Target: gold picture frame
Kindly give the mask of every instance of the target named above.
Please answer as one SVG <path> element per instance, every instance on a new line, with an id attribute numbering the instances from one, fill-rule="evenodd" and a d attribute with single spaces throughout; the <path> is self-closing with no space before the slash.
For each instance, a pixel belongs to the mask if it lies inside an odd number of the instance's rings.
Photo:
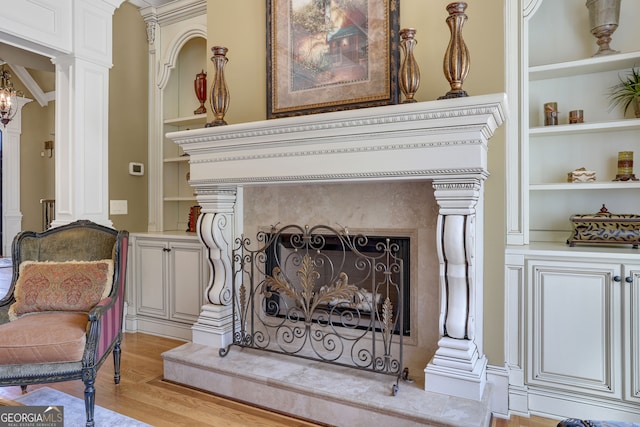
<path id="1" fill-rule="evenodd" d="M 398 103 L 397 71 L 399 60 L 398 38 L 399 20 L 399 0 L 267 0 L 267 119 L 274 118 L 392 104 Z"/>

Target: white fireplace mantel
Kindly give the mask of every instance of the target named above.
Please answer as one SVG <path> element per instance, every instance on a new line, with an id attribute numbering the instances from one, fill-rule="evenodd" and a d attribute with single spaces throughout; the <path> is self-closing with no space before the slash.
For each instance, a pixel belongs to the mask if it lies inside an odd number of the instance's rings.
<path id="1" fill-rule="evenodd" d="M 194 343 L 223 347 L 231 341 L 232 312 L 230 305 L 231 273 L 231 242 L 242 233 L 242 186 L 319 182 L 351 182 L 377 180 L 431 180 L 439 209 L 437 245 L 440 268 L 440 306 L 438 350 L 425 369 L 425 389 L 477 400 L 481 399 L 486 379 L 486 358 L 483 351 L 482 327 L 483 261 L 483 184 L 489 173 L 487 166 L 488 141 L 506 118 L 506 96 L 501 93 L 461 98 L 387 106 L 269 120 L 169 133 L 167 137 L 181 146 L 190 157 L 190 184 L 194 187 L 202 209 L 197 228 L 200 239 L 207 248 L 212 272 L 200 318 L 193 328 Z"/>
<path id="2" fill-rule="evenodd" d="M 487 176 L 487 142 L 505 119 L 506 99 L 504 93 L 472 97 L 388 106 L 253 122 L 170 133 L 168 137 L 180 145 L 191 157 L 191 184 L 197 188 L 209 185 L 230 184 L 236 185 L 278 182 L 337 181 L 380 179 L 427 179 L 443 177 Z"/>

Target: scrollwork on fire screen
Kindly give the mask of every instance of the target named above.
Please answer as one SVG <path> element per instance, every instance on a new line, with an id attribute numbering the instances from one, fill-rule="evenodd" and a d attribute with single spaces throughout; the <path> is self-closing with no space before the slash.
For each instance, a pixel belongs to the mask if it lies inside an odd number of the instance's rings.
<path id="1" fill-rule="evenodd" d="M 397 256 L 398 246 L 388 238 L 378 238 L 374 241 L 363 235 L 350 235 L 346 229 L 340 231 L 325 225 L 310 226 L 289 225 L 266 232 L 259 232 L 256 237 L 257 248 L 253 248 L 251 240 L 243 236 L 237 240 L 233 255 L 234 267 L 233 306 L 235 323 L 232 345 L 254 348 L 399 376 L 402 375 L 403 287 L 403 260 Z M 229 353 L 227 348 L 221 350 L 221 356 Z"/>

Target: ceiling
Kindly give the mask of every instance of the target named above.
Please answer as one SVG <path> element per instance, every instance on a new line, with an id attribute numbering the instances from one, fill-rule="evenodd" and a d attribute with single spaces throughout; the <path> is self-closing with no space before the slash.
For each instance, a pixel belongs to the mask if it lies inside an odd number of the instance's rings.
<path id="1" fill-rule="evenodd" d="M 27 68 L 51 72 L 55 72 L 55 67 L 51 62 L 50 58 L 37 54 L 6 44 L 0 43 L 0 59 L 11 66 L 15 65 Z"/>

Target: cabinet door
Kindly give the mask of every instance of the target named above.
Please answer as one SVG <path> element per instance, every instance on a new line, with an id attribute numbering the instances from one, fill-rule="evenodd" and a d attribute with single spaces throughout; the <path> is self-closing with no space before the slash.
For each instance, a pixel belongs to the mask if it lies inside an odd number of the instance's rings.
<path id="1" fill-rule="evenodd" d="M 167 318 L 168 314 L 167 293 L 167 255 L 166 257 L 167 246 L 165 242 L 155 240 L 137 239 L 135 251 L 136 255 L 136 288 L 137 296 L 136 301 L 138 314 L 142 314 L 162 318 Z"/>
<path id="2" fill-rule="evenodd" d="M 531 260 L 528 264 L 529 287 L 528 340 L 529 364 L 527 371 L 529 384 L 616 398 L 621 398 L 620 372 L 621 366 L 621 284 L 612 279 L 620 274 L 621 264 L 603 264 L 565 261 L 561 262 Z"/>
<path id="3" fill-rule="evenodd" d="M 625 326 L 625 373 L 624 378 L 628 380 L 625 389 L 625 398 L 640 404 L 640 265 L 624 265 L 624 275 L 621 279 L 624 287 L 624 299 L 626 306 L 624 322 Z"/>
<path id="4" fill-rule="evenodd" d="M 169 273 L 170 279 L 170 296 L 171 306 L 170 319 L 190 323 L 197 321 L 199 315 L 203 304 L 205 280 L 206 279 L 203 248 L 200 244 L 172 242 L 170 245 L 170 269 Z"/>

